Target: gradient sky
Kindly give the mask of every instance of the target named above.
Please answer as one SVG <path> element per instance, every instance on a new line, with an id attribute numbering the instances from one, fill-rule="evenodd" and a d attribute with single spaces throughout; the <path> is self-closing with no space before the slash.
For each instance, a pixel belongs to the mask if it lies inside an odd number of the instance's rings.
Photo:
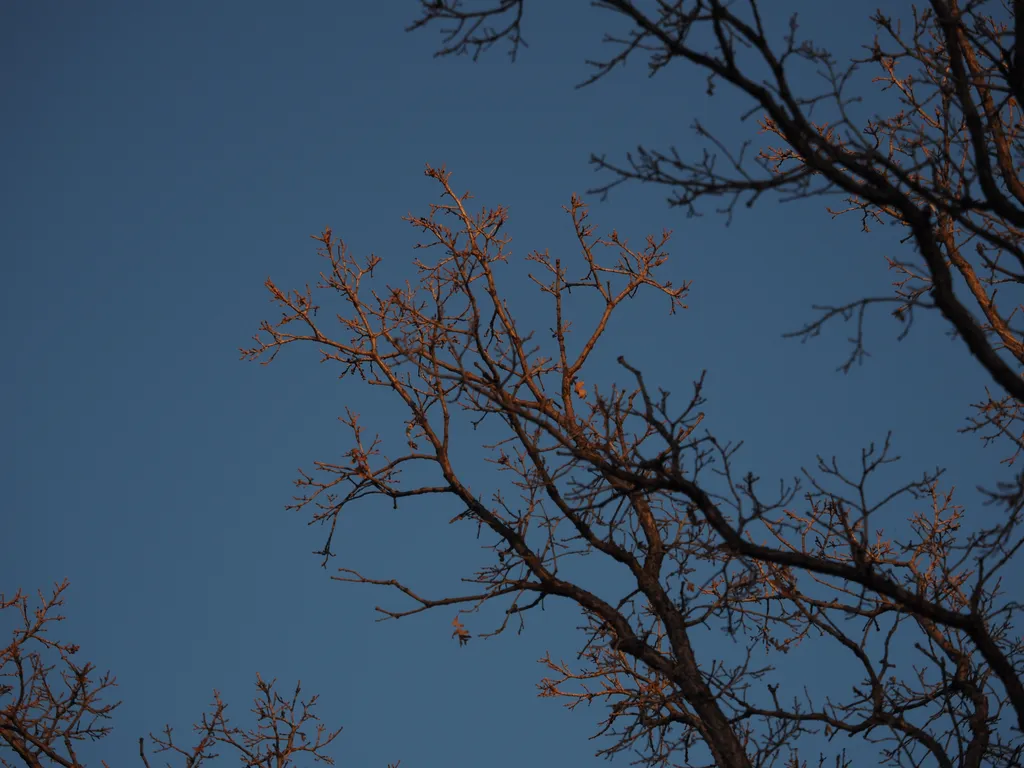
<path id="1" fill-rule="evenodd" d="M 529 46 L 513 65 L 500 49 L 480 59 L 433 59 L 438 31 L 404 33 L 417 4 L 401 2 L 8 2 L 0 11 L 2 206 L 5 346 L 3 476 L 9 499 L 0 534 L 0 591 L 34 590 L 68 577 L 72 584 L 61 636 L 82 645 L 82 656 L 117 674 L 122 700 L 113 735 L 85 754 L 118 766 L 137 764 L 137 737 L 171 723 L 183 737 L 218 687 L 243 725 L 257 672 L 320 695 L 324 722 L 345 727 L 332 752 L 342 766 L 451 766 L 588 765 L 599 742 L 587 741 L 602 713 L 535 697 L 543 651 L 571 660 L 577 647 L 577 610 L 552 603 L 523 633 L 458 647 L 446 611 L 376 624 L 373 605 L 401 603 L 376 590 L 332 582 L 311 553 L 324 542 L 302 514 L 284 511 L 298 467 L 337 458 L 349 447 L 336 418 L 349 405 L 369 424 L 387 417 L 393 402 L 316 364 L 314 350 L 289 350 L 270 368 L 238 361 L 261 319 L 275 315 L 262 284 L 269 274 L 284 288 L 315 281 L 320 265 L 308 236 L 330 224 L 358 254 L 378 253 L 388 280 L 411 278 L 413 231 L 400 217 L 425 212 L 437 193 L 422 166 L 448 164 L 456 188 L 474 191 L 478 204 L 507 204 L 515 254 L 546 248 L 576 257 L 572 228 L 561 206 L 604 179 L 586 164 L 591 150 L 618 159 L 637 144 L 699 151 L 688 125 L 702 114 L 734 141 L 757 133 L 733 117 L 743 105 L 723 88 L 709 102 L 701 74 L 677 67 L 649 80 L 640 58 L 595 86 L 575 91 L 613 18 L 580 2 L 532 3 L 524 30 Z M 896 342 L 897 324 L 883 314 L 871 323 L 871 359 L 845 376 L 836 372 L 850 328 L 837 325 L 806 346 L 779 337 L 811 317 L 811 303 L 837 303 L 890 290 L 884 255 L 901 253 L 896 231 L 861 234 L 854 219 L 833 221 L 818 201 L 784 205 L 766 198 L 727 227 L 720 215 L 694 219 L 665 204 L 665 191 L 633 185 L 593 204 L 591 219 L 640 243 L 646 233 L 674 229 L 672 276 L 693 281 L 688 310 L 670 319 L 661 304 L 635 302 L 608 334 L 602 360 L 626 353 L 652 382 L 685 395 L 692 378 L 708 368 L 708 426 L 723 438 L 746 441 L 739 463 L 772 482 L 795 474 L 819 453 L 856 461 L 861 446 L 892 431 L 906 477 L 942 464 L 962 503 L 977 506 L 976 484 L 997 478 L 996 451 L 955 433 L 986 382 L 934 318 L 921 318 L 908 341 Z M 456 510 L 428 505 L 364 508 L 345 521 L 336 560 L 376 576 L 401 576 L 432 595 L 458 590 L 457 578 L 477 556 L 471 532 L 446 526 Z M 864 36 L 872 3 L 804 3 L 804 27 L 843 53 Z M 800 668 L 819 676 L 839 658 L 807 646 Z M 592 377 L 623 381 L 615 366 L 603 366 Z M 465 433 L 458 449 L 470 455 L 479 443 Z M 534 294 L 514 291 L 512 300 L 529 309 Z"/>

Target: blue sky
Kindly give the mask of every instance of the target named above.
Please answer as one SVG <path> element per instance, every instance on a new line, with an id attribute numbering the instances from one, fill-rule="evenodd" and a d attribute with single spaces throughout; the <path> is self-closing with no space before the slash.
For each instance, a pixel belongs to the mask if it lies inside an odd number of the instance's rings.
<path id="1" fill-rule="evenodd" d="M 590 89 L 574 90 L 612 17 L 576 3 L 534 4 L 525 23 L 529 46 L 514 65 L 498 50 L 480 60 L 432 58 L 437 32 L 403 33 L 416 10 L 412 3 L 8 2 L 0 12 L 3 180 L 1 185 L 5 344 L 3 473 L 9 501 L 0 538 L 0 592 L 41 588 L 67 577 L 72 581 L 63 633 L 100 667 L 116 673 L 124 702 L 111 736 L 90 753 L 115 765 L 133 764 L 138 736 L 172 723 L 182 735 L 219 688 L 243 722 L 257 672 L 321 695 L 321 718 L 345 729 L 332 750 L 341 765 L 548 765 L 587 764 L 597 744 L 587 740 L 601 714 L 535 698 L 541 655 L 574 656 L 576 611 L 552 605 L 523 634 L 457 647 L 445 612 L 374 624 L 379 591 L 331 582 L 311 552 L 323 543 L 301 514 L 285 512 L 297 468 L 339 457 L 348 447 L 336 417 L 352 406 L 367 424 L 387 419 L 392 404 L 381 392 L 338 380 L 306 349 L 265 368 L 237 359 L 261 320 L 274 314 L 261 283 L 270 274 L 283 288 L 313 282 L 320 268 L 310 236 L 329 224 L 356 252 L 382 255 L 387 280 L 411 278 L 413 231 L 400 217 L 424 212 L 437 195 L 422 166 L 448 164 L 456 188 L 473 190 L 479 204 L 507 204 L 515 253 L 547 248 L 576 256 L 572 228 L 561 206 L 603 179 L 586 164 L 591 150 L 617 158 L 638 144 L 696 150 L 689 124 L 703 114 L 735 141 L 753 132 L 733 120 L 740 103 L 723 90 L 709 102 L 701 75 L 675 69 L 649 81 L 640 59 Z M 683 394 L 702 368 L 709 369 L 708 425 L 724 438 L 746 441 L 740 462 L 767 479 L 793 476 L 818 453 L 856 459 L 861 446 L 891 430 L 909 475 L 943 464 L 963 503 L 977 503 L 974 485 L 997 477 L 994 452 L 955 432 L 985 384 L 962 348 L 926 317 L 903 344 L 890 317 L 871 322 L 871 360 L 846 376 L 836 373 L 849 329 L 837 326 L 807 346 L 779 337 L 811 317 L 810 306 L 887 292 L 890 281 L 883 256 L 901 249 L 894 232 L 861 235 L 854 220 L 831 221 L 820 201 L 783 205 L 766 198 L 727 227 L 720 216 L 691 219 L 665 205 L 663 190 L 628 185 L 592 207 L 591 220 L 639 241 L 649 232 L 674 229 L 672 275 L 693 281 L 688 310 L 670 320 L 661 306 L 636 302 L 609 333 L 602 360 L 626 353 L 655 383 Z M 370 506 L 346 521 L 336 563 L 409 580 L 434 594 L 450 588 L 476 554 L 472 537 L 447 526 L 452 510 L 423 505 L 395 511 Z M 805 28 L 844 51 L 866 28 L 867 4 L 806 4 Z M 808 650 L 799 663 L 813 673 L 836 661 Z M 608 383 L 621 375 L 607 364 L 592 375 Z M 478 443 L 467 433 L 460 449 L 471 453 Z M 510 297 L 530 310 L 532 293 Z"/>

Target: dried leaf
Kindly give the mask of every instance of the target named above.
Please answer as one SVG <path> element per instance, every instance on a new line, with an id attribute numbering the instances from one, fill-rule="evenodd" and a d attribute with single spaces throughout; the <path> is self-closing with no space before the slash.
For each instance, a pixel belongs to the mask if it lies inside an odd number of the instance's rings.
<path id="1" fill-rule="evenodd" d="M 465 628 L 459 620 L 458 615 L 453 620 L 452 624 L 455 628 L 452 636 L 458 638 L 460 646 L 466 645 L 469 642 L 471 635 Z"/>

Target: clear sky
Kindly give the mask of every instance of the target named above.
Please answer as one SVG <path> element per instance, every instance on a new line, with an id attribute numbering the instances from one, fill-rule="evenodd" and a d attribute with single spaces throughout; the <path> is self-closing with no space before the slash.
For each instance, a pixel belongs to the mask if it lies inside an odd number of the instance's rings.
<path id="1" fill-rule="evenodd" d="M 412 278 L 414 231 L 399 219 L 437 199 L 423 163 L 448 164 L 456 188 L 473 190 L 478 203 L 508 205 L 515 254 L 546 248 L 576 257 L 571 224 L 560 206 L 604 179 L 586 164 L 591 150 L 618 159 L 637 144 L 698 151 L 689 124 L 702 114 L 735 141 L 755 131 L 734 121 L 740 103 L 724 90 L 708 101 L 702 75 L 675 68 L 649 81 L 640 59 L 592 88 L 574 91 L 612 18 L 579 2 L 531 3 L 524 32 L 530 45 L 513 65 L 500 49 L 481 59 L 433 59 L 437 30 L 406 35 L 413 2 L 8 2 L 0 11 L 0 125 L 4 344 L 2 472 L 8 499 L 0 529 L 0 592 L 45 588 L 67 576 L 72 582 L 62 636 L 81 644 L 83 656 L 117 675 L 122 706 L 112 735 L 88 753 L 113 765 L 134 765 L 138 737 L 169 722 L 183 735 L 219 688 L 243 724 L 257 672 L 320 695 L 324 722 L 345 727 L 332 752 L 346 766 L 452 766 L 587 765 L 598 743 L 587 741 L 601 713 L 536 698 L 540 655 L 575 656 L 577 611 L 553 603 L 523 633 L 458 647 L 445 612 L 374 624 L 373 605 L 396 600 L 372 589 L 332 582 L 311 553 L 324 542 L 302 514 L 285 512 L 297 468 L 337 458 L 349 447 L 336 418 L 349 405 L 369 424 L 387 417 L 393 401 L 317 365 L 314 350 L 291 350 L 268 368 L 237 359 L 261 320 L 274 314 L 262 284 L 269 274 L 284 288 L 314 282 L 320 265 L 308 236 L 330 224 L 357 253 L 382 255 L 387 280 Z M 808 345 L 779 338 L 811 317 L 811 303 L 837 303 L 890 290 L 884 256 L 900 251 L 895 232 L 860 234 L 855 220 L 831 220 L 820 201 L 783 205 L 766 198 L 727 227 L 718 215 L 693 220 L 666 205 L 664 191 L 628 185 L 592 207 L 592 221 L 640 242 L 646 233 L 674 229 L 672 276 L 693 281 L 688 310 L 670 320 L 661 304 L 636 303 L 608 335 L 604 360 L 625 353 L 656 384 L 683 394 L 701 369 L 708 368 L 708 425 L 723 438 L 746 441 L 740 463 L 770 481 L 795 475 L 819 453 L 856 461 L 861 446 L 891 430 L 907 476 L 942 464 L 964 504 L 977 505 L 976 484 L 994 479 L 996 455 L 956 431 L 985 385 L 960 344 L 943 336 L 941 324 L 923 317 L 907 342 L 884 312 L 870 327 L 872 358 L 846 376 L 836 372 L 850 328 L 837 326 Z M 401 576 L 434 595 L 458 590 L 457 578 L 477 555 L 471 537 L 446 525 L 454 510 L 427 505 L 357 511 L 345 524 L 336 561 L 382 577 Z M 864 36 L 870 3 L 805 3 L 804 27 L 843 52 Z M 811 675 L 826 674 L 837 658 L 807 647 L 799 666 Z M 534 312 L 533 294 L 513 293 L 524 312 Z M 603 382 L 622 376 L 611 366 L 593 372 Z M 467 432 L 458 449 L 470 453 L 478 444 Z"/>

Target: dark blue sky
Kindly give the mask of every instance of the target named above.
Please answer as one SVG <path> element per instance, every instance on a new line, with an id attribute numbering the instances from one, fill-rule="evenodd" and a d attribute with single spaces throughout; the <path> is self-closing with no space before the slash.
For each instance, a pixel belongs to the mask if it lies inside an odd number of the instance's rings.
<path id="1" fill-rule="evenodd" d="M 613 18 L 579 2 L 532 4 L 524 32 L 530 45 L 514 65 L 498 50 L 474 64 L 466 58 L 433 59 L 437 32 L 403 33 L 416 11 L 412 2 L 6 3 L 0 13 L 0 73 L 5 344 L 3 473 L 9 501 L 0 530 L 0 591 L 43 588 L 67 576 L 72 582 L 63 633 L 120 683 L 115 732 L 92 753 L 115 765 L 133 764 L 137 737 L 170 722 L 183 735 L 219 688 L 243 724 L 257 672 L 320 695 L 323 721 L 346 728 L 332 750 L 341 765 L 559 765 L 588 764 L 598 743 L 587 741 L 601 713 L 535 697 L 544 650 L 570 660 L 577 649 L 577 612 L 562 604 L 537 615 L 525 634 L 457 647 L 445 612 L 374 624 L 373 606 L 390 598 L 370 589 L 331 582 L 311 552 L 324 542 L 301 514 L 285 512 L 297 468 L 337 458 L 349 447 L 336 419 L 348 405 L 370 426 L 394 405 L 379 391 L 337 379 L 307 350 L 285 354 L 268 369 L 238 360 L 260 320 L 274 314 L 261 283 L 269 274 L 284 288 L 315 281 L 320 265 L 308 236 L 329 225 L 358 253 L 384 256 L 383 276 L 396 282 L 412 277 L 414 232 L 400 217 L 425 212 L 438 191 L 422 174 L 424 163 L 447 164 L 457 188 L 473 190 L 479 204 L 507 204 L 515 254 L 546 248 L 576 257 L 572 227 L 561 205 L 602 180 L 586 163 L 591 150 L 619 158 L 638 143 L 698 151 L 689 124 L 702 115 L 734 141 L 757 133 L 733 118 L 742 105 L 723 89 L 709 102 L 701 74 L 673 68 L 650 81 L 640 59 L 591 88 L 575 91 Z M 895 342 L 896 323 L 883 314 L 871 326 L 871 360 L 846 376 L 836 373 L 849 329 L 837 325 L 807 346 L 779 337 L 811 317 L 811 303 L 836 303 L 890 290 L 884 256 L 902 249 L 892 231 L 861 235 L 854 219 L 831 221 L 821 201 L 784 205 L 767 198 L 727 226 L 719 216 L 691 219 L 665 205 L 665 191 L 628 185 L 592 207 L 591 220 L 640 242 L 647 233 L 674 229 L 672 276 L 693 281 L 688 310 L 670 319 L 661 304 L 635 303 L 609 332 L 601 360 L 625 354 L 655 383 L 683 394 L 701 369 L 708 368 L 708 426 L 723 438 L 747 441 L 739 462 L 770 481 L 794 475 L 818 453 L 856 460 L 861 446 L 891 430 L 908 476 L 943 464 L 963 503 L 976 504 L 975 484 L 995 478 L 994 453 L 955 433 L 985 384 L 959 343 L 946 338 L 939 323 L 923 317 L 908 342 Z M 369 506 L 345 522 L 335 561 L 381 577 L 400 576 L 438 596 L 478 558 L 471 534 L 446 525 L 455 511 L 426 504 L 395 511 Z M 844 52 L 866 32 L 870 3 L 806 3 L 805 27 Z M 839 658 L 807 647 L 799 665 L 818 676 Z M 534 313 L 533 293 L 513 292 L 513 304 Z M 590 374 L 603 383 L 622 378 L 612 365 Z M 469 432 L 458 439 L 468 456 L 479 444 Z"/>

